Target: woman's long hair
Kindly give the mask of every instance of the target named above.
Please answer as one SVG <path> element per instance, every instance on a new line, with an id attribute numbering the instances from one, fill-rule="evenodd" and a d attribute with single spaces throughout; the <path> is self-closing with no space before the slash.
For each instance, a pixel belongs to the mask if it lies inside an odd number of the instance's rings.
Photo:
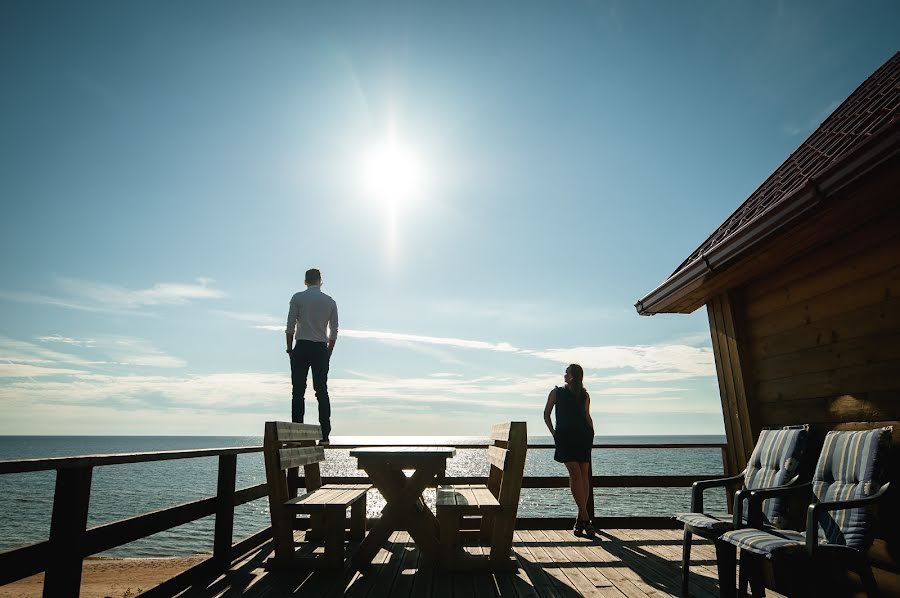
<path id="1" fill-rule="evenodd" d="M 570 364 L 567 369 L 572 379 L 569 385 L 569 390 L 573 393 L 575 397 L 581 398 L 586 391 L 583 383 L 584 373 L 583 368 L 578 364 Z"/>

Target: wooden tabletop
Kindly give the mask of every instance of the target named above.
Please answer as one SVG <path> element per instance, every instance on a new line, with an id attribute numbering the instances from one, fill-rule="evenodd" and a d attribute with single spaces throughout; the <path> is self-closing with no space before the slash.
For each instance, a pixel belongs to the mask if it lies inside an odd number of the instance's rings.
<path id="1" fill-rule="evenodd" d="M 452 458 L 456 453 L 456 449 L 452 447 L 428 447 L 406 446 L 377 446 L 373 447 L 361 447 L 350 450 L 350 456 L 359 458 L 370 459 L 390 459 L 400 457 L 407 459 L 441 459 Z"/>

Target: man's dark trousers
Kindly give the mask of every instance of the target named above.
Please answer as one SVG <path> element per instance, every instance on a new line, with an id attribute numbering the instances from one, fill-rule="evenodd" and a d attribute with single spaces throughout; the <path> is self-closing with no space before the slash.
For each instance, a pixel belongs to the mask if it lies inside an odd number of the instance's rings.
<path id="1" fill-rule="evenodd" d="M 312 369 L 313 386 L 318 404 L 319 422 L 322 430 L 323 440 L 327 440 L 331 431 L 330 416 L 330 402 L 327 387 L 327 380 L 330 356 L 326 343 L 304 340 L 298 340 L 290 354 L 292 386 L 292 422 L 303 423 L 305 412 L 304 396 L 307 385 L 308 371 Z"/>

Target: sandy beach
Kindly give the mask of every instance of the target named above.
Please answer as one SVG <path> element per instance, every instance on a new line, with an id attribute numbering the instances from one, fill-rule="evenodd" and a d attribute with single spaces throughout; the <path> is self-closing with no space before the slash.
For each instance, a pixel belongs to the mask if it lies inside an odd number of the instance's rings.
<path id="1" fill-rule="evenodd" d="M 81 598 L 129 598 L 149 589 L 208 558 L 208 554 L 188 557 L 117 559 L 85 559 L 82 576 Z M 11 584 L 0 587 L 0 598 L 23 598 L 38 597 L 42 596 L 43 574 L 39 574 Z"/>

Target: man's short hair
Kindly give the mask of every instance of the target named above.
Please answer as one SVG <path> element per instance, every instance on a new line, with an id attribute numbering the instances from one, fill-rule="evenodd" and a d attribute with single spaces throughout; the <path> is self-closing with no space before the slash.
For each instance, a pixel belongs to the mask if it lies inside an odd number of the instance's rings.
<path id="1" fill-rule="evenodd" d="M 321 272 L 317 268 L 313 268 L 306 271 L 305 276 L 305 284 L 316 284 L 321 282 Z"/>

